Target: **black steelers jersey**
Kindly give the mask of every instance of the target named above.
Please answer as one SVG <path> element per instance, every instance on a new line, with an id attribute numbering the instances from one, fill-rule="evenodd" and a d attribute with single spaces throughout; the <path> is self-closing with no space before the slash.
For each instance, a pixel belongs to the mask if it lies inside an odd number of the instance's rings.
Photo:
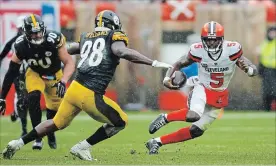
<path id="1" fill-rule="evenodd" d="M 114 74 L 117 66 L 119 63 L 119 57 L 113 54 L 111 48 L 112 43 L 116 41 L 123 41 L 128 46 L 128 37 L 124 32 L 120 31 L 115 31 L 111 30 L 109 31 L 98 31 L 89 33 L 85 33 L 81 34 L 79 42 L 80 42 L 80 49 L 81 59 L 77 66 L 77 71 L 75 80 L 81 84 L 89 89 L 93 90 L 95 92 L 100 94 L 104 94 L 106 89 Z"/>
<path id="2" fill-rule="evenodd" d="M 16 55 L 21 61 L 25 60 L 28 64 L 29 67 L 40 75 L 52 75 L 56 73 L 57 71 L 61 69 L 61 61 L 59 58 L 58 53 L 58 49 L 65 44 L 65 38 L 61 33 L 54 31 L 46 31 L 45 35 L 44 36 L 45 40 L 42 44 L 38 45 L 30 44 L 24 35 L 19 36 L 16 40 L 14 46 L 15 51 Z"/>

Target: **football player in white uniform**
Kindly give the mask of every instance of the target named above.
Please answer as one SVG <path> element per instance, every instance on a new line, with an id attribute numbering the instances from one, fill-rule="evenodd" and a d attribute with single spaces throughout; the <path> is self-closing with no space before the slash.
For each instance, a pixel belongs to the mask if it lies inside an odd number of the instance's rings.
<path id="1" fill-rule="evenodd" d="M 188 109 L 183 109 L 166 114 L 161 114 L 149 125 L 149 132 L 152 134 L 167 124 L 174 121 L 181 121 L 192 122 L 192 125 L 181 129 L 173 133 L 149 140 L 146 144 L 150 154 L 157 154 L 159 148 L 163 145 L 186 141 L 201 136 L 207 128 L 218 116 L 221 108 L 228 106 L 228 85 L 234 73 L 236 66 L 243 70 L 250 77 L 257 75 L 257 68 L 246 58 L 242 55 L 243 53 L 241 45 L 237 42 L 224 40 L 224 30 L 223 26 L 216 22 L 212 21 L 205 24 L 204 25 L 201 32 L 201 42 L 190 45 L 190 50 L 187 57 L 183 57 L 173 65 L 174 67 L 168 70 L 163 82 L 164 86 L 170 89 L 178 89 L 179 87 L 172 84 L 171 75 L 176 71 L 195 62 L 199 63 L 198 68 L 198 73 L 199 83 L 195 85 L 193 91 L 190 93 L 188 101 Z"/>

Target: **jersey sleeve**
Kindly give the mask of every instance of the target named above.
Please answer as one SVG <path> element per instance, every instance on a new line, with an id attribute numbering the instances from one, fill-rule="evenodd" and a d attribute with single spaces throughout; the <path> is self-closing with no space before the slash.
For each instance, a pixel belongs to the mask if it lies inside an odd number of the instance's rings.
<path id="1" fill-rule="evenodd" d="M 22 61 L 25 59 L 24 52 L 24 43 L 23 43 L 24 41 L 23 36 L 19 36 L 16 40 L 14 44 L 14 51 L 18 59 Z"/>
<path id="2" fill-rule="evenodd" d="M 229 57 L 231 61 L 234 61 L 238 59 L 242 56 L 243 52 L 242 48 L 240 43 L 236 42 L 230 42 L 232 43 L 228 43 L 227 46 L 228 47 L 230 47 L 229 50 L 230 50 L 230 54 Z"/>
<path id="3" fill-rule="evenodd" d="M 65 36 L 61 33 L 56 31 L 48 31 L 47 30 L 46 37 L 48 44 L 54 47 L 59 48 L 63 46 L 65 43 L 66 45 L 66 40 Z"/>
<path id="4" fill-rule="evenodd" d="M 197 63 L 201 62 L 202 58 L 200 53 L 199 55 L 199 49 L 203 49 L 203 48 L 202 44 L 198 43 L 194 43 L 196 44 L 192 44 L 190 47 L 188 54 L 188 58 L 192 59 L 194 62 L 199 62 Z"/>
<path id="5" fill-rule="evenodd" d="M 112 43 L 116 41 L 123 41 L 124 42 L 127 47 L 129 43 L 129 40 L 125 32 L 121 31 L 115 31 L 112 36 Z"/>

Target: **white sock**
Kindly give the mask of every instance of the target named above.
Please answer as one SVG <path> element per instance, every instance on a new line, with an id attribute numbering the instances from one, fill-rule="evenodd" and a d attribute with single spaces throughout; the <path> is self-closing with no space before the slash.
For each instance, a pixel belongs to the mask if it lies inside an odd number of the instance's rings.
<path id="1" fill-rule="evenodd" d="M 25 145 L 23 140 L 22 139 L 21 137 L 18 141 L 19 142 L 19 146 L 22 147 Z"/>
<path id="2" fill-rule="evenodd" d="M 165 117 L 167 121 L 167 118 L 168 114 L 165 114 Z"/>
<path id="3" fill-rule="evenodd" d="M 91 145 L 85 140 L 84 140 L 80 142 L 79 147 L 82 149 L 88 149 L 93 145 Z"/>
<path id="4" fill-rule="evenodd" d="M 156 140 L 156 141 L 162 144 L 160 137 L 154 139 Z"/>

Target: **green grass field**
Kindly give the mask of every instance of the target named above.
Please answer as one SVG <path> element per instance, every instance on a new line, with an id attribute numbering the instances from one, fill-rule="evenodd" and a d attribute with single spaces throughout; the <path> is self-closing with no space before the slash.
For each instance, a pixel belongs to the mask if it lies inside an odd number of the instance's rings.
<path id="1" fill-rule="evenodd" d="M 44 147 L 42 151 L 33 151 L 30 144 L 24 147 L 18 152 L 17 152 L 12 160 L 4 160 L 1 155 L 0 162 L 1 165 L 15 165 L 19 164 L 30 165 L 81 165 L 92 164 L 99 165 L 103 164 L 108 165 L 110 164 L 115 165 L 121 164 L 128 165 L 208 165 L 276 165 L 275 120 L 275 112 L 226 112 L 221 119 L 215 121 L 208 131 L 200 138 L 182 143 L 175 144 L 164 146 L 160 149 L 160 154 L 152 156 L 148 155 L 144 144 L 148 139 L 178 130 L 179 128 L 189 125 L 183 122 L 171 123 L 163 128 L 154 135 L 148 134 L 148 125 L 157 115 L 157 113 L 128 113 L 129 117 L 129 124 L 127 128 L 116 136 L 93 147 L 91 152 L 96 161 L 91 162 L 75 159 L 69 154 L 69 150 L 73 145 L 87 137 L 98 128 L 101 124 L 91 119 L 84 114 L 80 114 L 66 130 L 57 132 L 58 150 L 51 150 L 48 146 L 46 137 L 44 140 Z M 11 123 L 9 117 L 0 119 L 1 128 L 0 129 L 0 147 L 1 152 L 9 141 L 16 138 L 20 135 L 20 126 L 19 122 Z M 31 124 L 27 123 L 30 129 Z"/>

